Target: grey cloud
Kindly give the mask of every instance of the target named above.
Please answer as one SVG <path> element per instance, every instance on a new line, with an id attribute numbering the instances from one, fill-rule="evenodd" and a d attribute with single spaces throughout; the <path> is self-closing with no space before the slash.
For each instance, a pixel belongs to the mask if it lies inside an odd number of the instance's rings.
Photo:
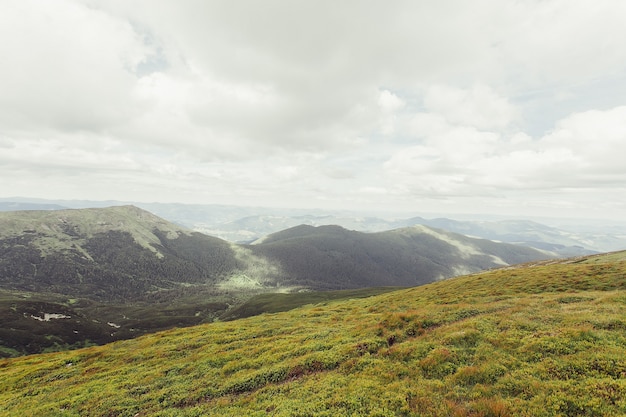
<path id="1" fill-rule="evenodd" d="M 131 74 L 124 70 L 124 62 L 136 59 L 144 53 L 142 44 L 137 42 L 129 25 L 111 18 L 105 14 L 88 9 L 77 3 L 63 2 L 59 4 L 26 2 L 14 2 L 4 11 L 0 21 L 5 33 L 0 40 L 0 52 L 7 60 L 0 70 L 0 87 L 3 92 L 0 96 L 0 120 L 4 129 L 49 128 L 63 130 L 98 130 L 123 121 L 135 114 L 134 103 L 129 93 L 135 80 Z"/>
<path id="2" fill-rule="evenodd" d="M 60 0 L 54 4 L 31 0 L 7 1 L 0 21 L 0 144 L 3 149 L 0 176 L 7 179 L 17 165 L 26 179 L 16 182 L 25 190 L 54 189 L 66 171 L 69 184 L 57 188 L 68 194 L 79 190 L 106 193 L 106 179 L 132 178 L 116 192 L 156 199 L 165 193 L 150 194 L 162 186 L 172 198 L 199 199 L 247 197 L 301 204 L 307 197 L 325 204 L 345 204 L 345 200 L 412 207 L 416 197 L 451 205 L 458 199 L 479 208 L 472 195 L 487 196 L 507 207 L 516 207 L 497 198 L 540 201 L 546 188 L 580 205 L 570 192 L 573 186 L 583 195 L 593 188 L 610 187 L 615 202 L 626 197 L 614 188 L 622 179 L 623 132 L 626 53 L 620 42 L 626 37 L 625 6 L 617 0 L 578 1 L 446 0 L 435 2 L 395 1 L 251 1 Z M 39 174 L 50 170 L 57 174 L 46 179 Z"/>

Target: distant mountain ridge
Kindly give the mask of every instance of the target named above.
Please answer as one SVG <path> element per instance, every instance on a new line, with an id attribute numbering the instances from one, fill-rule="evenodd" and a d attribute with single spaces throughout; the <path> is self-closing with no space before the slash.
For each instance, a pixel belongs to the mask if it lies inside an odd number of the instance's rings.
<path id="1" fill-rule="evenodd" d="M 387 221 L 383 219 L 373 217 L 311 216 L 288 217 L 272 216 L 250 216 L 210 229 L 197 228 L 209 234 L 232 240 L 246 240 L 256 236 L 268 234 L 301 224 L 314 226 L 337 225 L 353 230 L 368 232 L 380 232 L 418 225 L 423 225 L 473 237 L 520 245 L 551 252 L 556 256 L 566 257 L 592 254 L 604 249 L 611 250 L 626 247 L 626 239 L 622 241 L 617 237 L 606 236 L 582 237 L 574 233 L 564 231 L 529 220 L 465 221 L 444 218 L 426 219 L 418 216 L 408 219 Z"/>
<path id="2" fill-rule="evenodd" d="M 422 226 L 377 233 L 349 231 L 339 226 L 299 226 L 276 233 L 253 245 L 238 245 L 181 227 L 134 206 L 117 206 L 109 208 L 0 212 L 0 348 L 8 343 L 16 351 L 33 353 L 54 347 L 79 346 L 89 340 L 95 344 L 174 326 L 185 326 L 214 320 L 252 296 L 260 293 L 352 289 L 368 287 L 415 286 L 465 273 L 548 257 L 546 253 L 523 247 L 467 237 Z"/>
<path id="3" fill-rule="evenodd" d="M 539 249 L 552 251 L 559 255 L 568 256 L 584 255 L 594 253 L 582 247 L 583 243 L 591 244 L 592 242 L 583 242 L 573 234 L 529 220 L 469 221 L 459 221 L 445 218 L 427 219 L 416 217 L 405 221 L 409 224 L 420 224 L 470 236 L 480 237 L 486 239 L 523 245 Z"/>
<path id="4" fill-rule="evenodd" d="M 345 211 L 291 209 L 231 206 L 212 204 L 147 203 L 107 201 L 48 200 L 17 198 L 0 198 L 0 211 L 21 205 L 26 209 L 50 209 L 54 207 L 87 208 L 131 204 L 149 211 L 178 225 L 235 243 L 248 243 L 270 234 L 303 224 L 314 226 L 339 225 L 347 229 L 365 232 L 379 232 L 422 224 L 474 237 L 521 245 L 552 252 L 555 256 L 566 257 L 626 249 L 626 222 L 563 220 L 552 219 L 550 224 L 557 222 L 558 225 L 549 226 L 533 220 L 503 219 L 485 215 L 479 220 L 459 220 L 438 217 L 434 218 L 415 217 L 399 218 L 395 215 L 376 215 Z"/>
<path id="5" fill-rule="evenodd" d="M 57 204 L 49 203 L 40 203 L 18 202 L 0 201 L 0 212 L 5 211 L 12 211 L 35 210 L 59 210 L 68 209 L 68 207 Z"/>

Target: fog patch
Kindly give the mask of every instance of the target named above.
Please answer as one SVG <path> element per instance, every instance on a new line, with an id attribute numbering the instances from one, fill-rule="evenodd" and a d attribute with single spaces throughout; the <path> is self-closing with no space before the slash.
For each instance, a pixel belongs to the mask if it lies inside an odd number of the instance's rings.
<path id="1" fill-rule="evenodd" d="M 269 288 L 276 289 L 279 279 L 283 274 L 282 270 L 278 264 L 255 254 L 248 248 L 231 244 L 231 248 L 238 262 L 241 266 L 238 270 L 234 271 L 221 282 L 218 286 L 224 289 L 256 289 Z"/>
<path id="2" fill-rule="evenodd" d="M 413 227 L 420 229 L 423 233 L 428 234 L 435 237 L 440 240 L 445 242 L 453 246 L 458 249 L 463 259 L 468 259 L 474 255 L 485 255 L 482 251 L 477 250 L 475 247 L 455 239 L 447 234 L 438 232 L 437 231 L 427 227 L 419 225 Z"/>

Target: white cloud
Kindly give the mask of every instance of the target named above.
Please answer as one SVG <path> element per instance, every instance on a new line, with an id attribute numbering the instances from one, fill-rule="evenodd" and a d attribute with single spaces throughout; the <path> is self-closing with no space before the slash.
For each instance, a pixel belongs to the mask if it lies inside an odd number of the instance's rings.
<path id="1" fill-rule="evenodd" d="M 621 186 L 626 180 L 622 156 L 626 151 L 626 107 L 619 107 L 605 111 L 592 111 L 574 114 L 558 122 L 554 130 L 543 137 L 533 139 L 522 133 L 515 134 L 508 138 L 492 133 L 446 125 L 441 119 L 431 115 L 417 115 L 416 120 L 423 137 L 422 144 L 398 150 L 387 162 L 385 166 L 389 180 L 396 184 L 405 184 L 408 188 L 432 190 L 433 195 L 474 194 L 495 193 L 499 190 L 553 190 L 556 196 L 562 189 L 585 189 Z"/>
<path id="2" fill-rule="evenodd" d="M 504 129 L 516 119 L 517 112 L 514 106 L 506 99 L 497 95 L 492 89 L 484 85 L 476 85 L 469 89 L 461 89 L 443 85 L 434 85 L 428 88 L 424 100 L 426 110 L 441 115 L 451 124 L 470 126 L 483 130 L 496 129 Z"/>
<path id="3" fill-rule="evenodd" d="M 405 105 L 404 101 L 399 97 L 388 90 L 383 90 L 380 94 L 378 101 L 379 106 L 384 113 L 392 113 L 404 107 Z"/>
<path id="4" fill-rule="evenodd" d="M 0 120 L 3 129 L 21 129 L 48 128 L 66 130 L 94 130 L 103 129 L 132 117 L 137 112 L 130 94 L 134 81 L 133 69 L 150 50 L 133 31 L 129 23 L 111 17 L 104 13 L 86 7 L 80 3 L 64 0 L 52 3 L 26 0 L 4 3 L 0 19 L 0 54 L 3 58 L 0 71 Z"/>
<path id="5" fill-rule="evenodd" d="M 578 174 L 575 178 L 593 180 L 594 177 L 601 181 L 608 181 L 623 184 L 626 179 L 623 156 L 626 152 L 626 106 L 622 106 L 604 111 L 595 110 L 574 114 L 559 122 L 554 130 L 541 140 L 545 145 L 555 149 L 569 150 L 579 156 L 582 160 L 581 164 L 577 166 Z"/>
<path id="6" fill-rule="evenodd" d="M 403 100 L 393 93 L 388 90 L 382 90 L 378 99 L 378 104 L 380 111 L 380 130 L 382 134 L 388 136 L 394 134 L 396 129 L 396 125 L 398 117 L 396 113 L 404 108 L 406 104 Z"/>
<path id="7" fill-rule="evenodd" d="M 507 152 L 505 147 L 498 156 L 482 161 L 484 169 L 481 182 L 498 186 L 513 186 L 526 189 L 541 188 L 552 188 L 556 191 L 563 188 L 583 190 L 593 188 L 601 189 L 605 187 L 620 187 L 625 183 L 626 179 L 622 155 L 626 152 L 626 106 L 602 111 L 597 110 L 574 114 L 558 122 L 554 130 L 535 141 L 511 142 L 511 149 Z"/>
<path id="8" fill-rule="evenodd" d="M 542 1 L 509 2 L 507 7 L 510 26 L 501 41 L 500 48 L 504 58 L 510 62 L 511 70 L 519 74 L 520 87 L 555 84 L 565 85 L 583 82 L 596 77 L 600 74 L 606 75 L 626 69 L 626 51 L 618 46 L 626 35 L 626 28 L 623 24 L 623 20 L 626 15 L 626 4 L 613 0 L 599 0 L 592 3 L 584 1 L 552 0 Z"/>

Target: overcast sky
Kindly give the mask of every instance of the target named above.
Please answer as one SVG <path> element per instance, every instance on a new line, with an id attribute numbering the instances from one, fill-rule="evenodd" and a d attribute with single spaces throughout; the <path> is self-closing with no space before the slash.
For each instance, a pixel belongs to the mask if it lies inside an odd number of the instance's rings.
<path id="1" fill-rule="evenodd" d="M 402 1 L 134 0 L 0 0 L 0 196 L 242 205 L 452 213 L 486 213 L 623 219 L 626 208 L 626 5 L 623 0 L 473 0 Z"/>

